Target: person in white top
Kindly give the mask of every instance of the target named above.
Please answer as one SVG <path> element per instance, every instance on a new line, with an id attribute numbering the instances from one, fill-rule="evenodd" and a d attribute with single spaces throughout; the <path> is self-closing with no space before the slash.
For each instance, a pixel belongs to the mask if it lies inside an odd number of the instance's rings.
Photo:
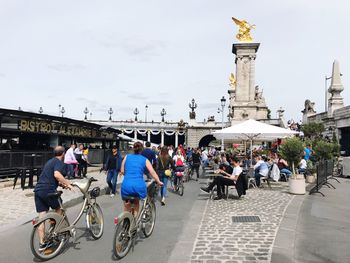
<path id="1" fill-rule="evenodd" d="M 299 164 L 299 168 L 298 170 L 299 174 L 304 174 L 306 171 L 307 165 L 307 161 L 303 158 L 302 158 Z"/>
<path id="2" fill-rule="evenodd" d="M 257 156 L 255 157 L 256 163 L 254 166 L 255 176 L 256 184 L 259 188 L 261 180 L 259 179 L 262 177 L 267 177 L 268 175 L 269 169 L 267 163 L 263 160 L 261 156 Z"/>
<path id="3" fill-rule="evenodd" d="M 75 144 L 71 144 L 70 148 L 66 151 L 64 158 L 64 162 L 67 166 L 67 174 L 68 178 L 75 177 L 74 170 L 74 166 L 78 163 L 76 159 L 74 154 L 74 150 L 75 150 L 76 146 Z"/>
<path id="4" fill-rule="evenodd" d="M 184 164 L 185 160 L 183 155 L 181 149 L 178 149 L 175 156 L 173 158 L 174 163 L 175 167 L 175 171 L 173 172 L 178 173 L 182 173 L 183 176 L 184 169 L 185 171 Z M 176 187 L 178 178 L 175 173 L 174 179 L 174 187 Z"/>
<path id="5" fill-rule="evenodd" d="M 228 166 L 222 165 L 222 168 L 224 169 L 220 169 L 216 172 L 220 174 L 223 176 L 216 176 L 213 182 L 209 184 L 208 188 L 203 187 L 199 188 L 203 191 L 208 193 L 212 190 L 215 185 L 217 185 L 217 197 L 213 199 L 215 200 L 219 200 L 223 198 L 223 196 L 222 189 L 227 185 L 235 185 L 239 177 L 242 172 L 242 168 L 240 166 L 240 162 L 238 158 L 237 157 L 233 157 L 231 161 L 231 162 L 233 166 L 233 170 L 232 174 L 227 173 L 226 170 L 228 169 L 224 168 Z"/>

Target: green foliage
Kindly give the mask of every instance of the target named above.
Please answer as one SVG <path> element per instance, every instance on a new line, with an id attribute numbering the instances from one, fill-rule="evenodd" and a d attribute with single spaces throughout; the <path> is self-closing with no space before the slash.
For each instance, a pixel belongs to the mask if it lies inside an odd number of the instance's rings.
<path id="1" fill-rule="evenodd" d="M 339 155 L 340 146 L 336 143 L 332 143 L 321 140 L 318 140 L 314 148 L 315 155 L 317 160 L 324 160 L 333 159 L 334 157 Z"/>
<path id="2" fill-rule="evenodd" d="M 292 164 L 293 174 L 295 174 L 295 169 L 294 167 L 298 165 L 303 155 L 304 149 L 303 143 L 302 142 L 299 138 L 295 137 L 284 140 L 284 141 L 280 148 L 280 153 L 285 160 L 290 164 Z"/>
<path id="3" fill-rule="evenodd" d="M 308 160 L 307 163 L 307 169 L 311 174 L 316 173 L 316 168 L 317 168 L 315 164 L 310 160 Z"/>
<path id="4" fill-rule="evenodd" d="M 302 125 L 301 129 L 303 132 L 305 137 L 308 138 L 313 139 L 317 138 L 321 138 L 322 136 L 322 134 L 325 130 L 324 124 L 322 123 L 318 123 L 314 122 L 316 123 L 310 123 Z"/>

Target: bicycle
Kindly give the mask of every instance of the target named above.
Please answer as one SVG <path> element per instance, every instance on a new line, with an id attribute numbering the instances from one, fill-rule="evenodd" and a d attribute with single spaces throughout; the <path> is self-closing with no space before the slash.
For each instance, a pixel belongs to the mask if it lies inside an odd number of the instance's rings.
<path id="1" fill-rule="evenodd" d="M 175 171 L 172 175 L 170 179 L 171 187 L 171 188 L 181 196 L 183 196 L 184 192 L 184 172 Z M 176 175 L 177 179 L 177 183 L 175 186 L 174 181 Z"/>
<path id="2" fill-rule="evenodd" d="M 127 255 L 131 247 L 134 249 L 135 242 L 139 232 L 142 230 L 143 234 L 145 238 L 149 237 L 152 233 L 154 229 L 156 217 L 156 213 L 155 198 L 158 192 L 158 188 L 155 181 L 151 181 L 151 182 L 147 187 L 147 197 L 143 200 L 141 209 L 136 218 L 134 216 L 134 201 L 138 198 L 131 196 L 126 199 L 131 203 L 131 212 L 125 211 L 121 213 L 118 217 L 114 218 L 114 223 L 116 226 L 114 235 L 113 240 L 113 253 L 117 259 L 121 259 Z"/>
<path id="3" fill-rule="evenodd" d="M 184 181 L 186 182 L 190 182 L 188 181 L 193 180 L 192 175 L 193 177 L 193 170 L 191 164 L 188 163 L 185 168 L 184 175 Z"/>
<path id="4" fill-rule="evenodd" d="M 33 228 L 30 239 L 30 245 L 33 255 L 40 260 L 47 260 L 53 258 L 59 254 L 70 237 L 75 238 L 76 232 L 75 226 L 83 214 L 86 213 L 86 225 L 91 235 L 95 240 L 99 239 L 103 235 L 104 225 L 104 221 L 102 211 L 96 200 L 100 193 L 100 187 L 94 187 L 89 194 L 88 191 L 92 182 L 99 181 L 92 177 L 84 182 L 75 182 L 71 185 L 78 188 L 83 194 L 84 201 L 79 213 L 71 225 L 66 214 L 60 197 L 63 192 L 59 191 L 47 195 L 48 198 L 58 198 L 60 206 L 63 212 L 61 215 L 53 211 L 48 212 L 44 217 L 32 219 Z M 40 248 L 40 243 L 38 231 L 40 224 L 44 224 L 44 244 L 46 244 L 45 248 Z"/>

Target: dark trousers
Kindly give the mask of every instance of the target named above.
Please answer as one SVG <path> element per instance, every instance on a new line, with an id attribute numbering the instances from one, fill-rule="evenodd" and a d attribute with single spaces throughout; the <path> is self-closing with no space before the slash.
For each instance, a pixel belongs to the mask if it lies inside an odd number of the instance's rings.
<path id="1" fill-rule="evenodd" d="M 193 164 L 192 167 L 192 175 L 194 175 L 194 171 L 196 171 L 197 177 L 198 180 L 199 176 L 199 166 L 201 165 L 197 164 Z"/>
<path id="2" fill-rule="evenodd" d="M 212 190 L 215 185 L 217 186 L 217 194 L 220 198 L 221 197 L 224 191 L 225 186 L 235 185 L 235 181 L 232 180 L 227 177 L 222 176 L 218 176 L 214 178 L 213 182 L 210 183 L 208 188 L 210 189 L 208 190 Z"/>

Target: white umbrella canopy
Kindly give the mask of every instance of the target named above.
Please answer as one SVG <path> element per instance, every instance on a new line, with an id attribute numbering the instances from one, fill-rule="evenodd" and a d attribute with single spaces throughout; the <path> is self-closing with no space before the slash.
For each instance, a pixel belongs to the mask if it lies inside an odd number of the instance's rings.
<path id="1" fill-rule="evenodd" d="M 220 139 L 230 139 L 253 140 L 273 140 L 277 138 L 282 138 L 289 137 L 293 135 L 298 134 L 298 132 L 283 128 L 263 123 L 255 120 L 250 119 L 240 123 L 227 128 L 221 130 L 217 130 L 212 133 L 215 138 Z"/>
<path id="2" fill-rule="evenodd" d="M 266 141 L 273 140 L 277 138 L 284 138 L 289 137 L 293 135 L 298 134 L 298 132 L 279 127 L 267 124 L 251 119 L 240 123 L 224 129 L 215 131 L 212 133 L 215 138 L 220 139 L 231 139 L 250 140 L 250 156 L 252 161 L 252 140 L 261 140 Z"/>

